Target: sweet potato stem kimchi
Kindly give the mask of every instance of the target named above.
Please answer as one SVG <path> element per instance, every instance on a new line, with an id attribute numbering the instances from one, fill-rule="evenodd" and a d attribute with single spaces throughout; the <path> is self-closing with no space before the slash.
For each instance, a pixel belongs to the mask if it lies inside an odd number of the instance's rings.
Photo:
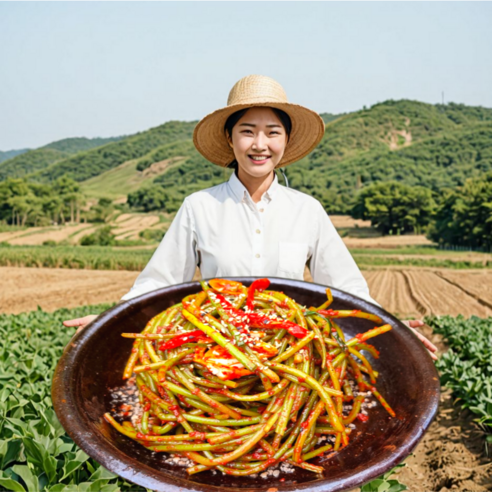
<path id="1" fill-rule="evenodd" d="M 136 419 L 120 421 L 107 412 L 104 417 L 118 431 L 153 451 L 162 451 L 188 458 L 194 464 L 186 469 L 190 475 L 211 469 L 238 476 L 254 475 L 283 461 L 321 475 L 324 469 L 308 461 L 323 454 L 336 452 L 349 444 L 354 420 L 367 421 L 368 415 L 361 407 L 364 392 L 375 397 L 393 418 L 394 412 L 375 387 L 377 374 L 362 351 L 379 358 L 378 350 L 367 341 L 392 329 L 377 316 L 359 311 L 340 311 L 329 309 L 333 299 L 330 289 L 326 289 L 327 301 L 320 306 L 307 308 L 281 292 L 268 289 L 270 280 L 263 278 L 254 281 L 249 287 L 233 280 L 215 279 L 201 283 L 202 291 L 186 297 L 150 320 L 141 333 L 123 333 L 124 337 L 134 339 L 133 348 L 124 370 L 123 379 L 135 378 L 140 410 Z M 335 320 L 345 317 L 363 318 L 375 323 L 375 327 L 348 340 Z M 331 444 L 318 445 L 322 435 L 330 435 Z"/>

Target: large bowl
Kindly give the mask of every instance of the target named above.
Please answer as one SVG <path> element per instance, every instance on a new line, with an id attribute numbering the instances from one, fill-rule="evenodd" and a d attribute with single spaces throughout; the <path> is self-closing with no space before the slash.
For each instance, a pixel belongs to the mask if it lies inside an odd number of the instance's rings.
<path id="1" fill-rule="evenodd" d="M 163 453 L 153 453 L 129 438 L 118 433 L 101 416 L 110 409 L 110 389 L 122 385 L 122 373 L 132 346 L 132 340 L 119 336 L 124 332 L 139 332 L 153 316 L 201 289 L 199 282 L 190 282 L 157 290 L 120 304 L 105 312 L 70 341 L 58 363 L 53 380 L 52 395 L 55 411 L 64 428 L 77 445 L 107 469 L 129 481 L 152 490 L 170 492 L 196 491 L 249 492 L 276 489 L 280 491 L 304 490 L 312 492 L 341 491 L 356 487 L 381 475 L 403 460 L 414 448 L 429 426 L 437 411 L 439 396 L 438 374 L 428 353 L 416 336 L 402 323 L 381 308 L 340 290 L 332 289 L 334 299 L 332 307 L 336 309 L 359 309 L 377 314 L 394 329 L 371 340 L 380 352 L 380 359 L 374 360 L 368 356 L 375 369 L 380 373 L 377 388 L 396 412 L 397 418 L 391 418 L 381 405 L 371 408 L 369 421 L 364 423 L 358 421 L 348 446 L 329 458 L 317 458 L 311 462 L 327 469 L 323 478 L 299 468 L 293 473 L 274 478 L 233 477 L 207 471 L 188 477 L 185 468 L 164 463 Z M 325 286 L 299 281 L 271 277 L 270 289 L 282 291 L 306 307 L 319 305 L 326 300 Z M 374 327 L 374 323 L 357 317 L 338 320 L 344 332 L 350 337 Z M 251 277 L 234 278 L 248 285 L 255 279 Z"/>

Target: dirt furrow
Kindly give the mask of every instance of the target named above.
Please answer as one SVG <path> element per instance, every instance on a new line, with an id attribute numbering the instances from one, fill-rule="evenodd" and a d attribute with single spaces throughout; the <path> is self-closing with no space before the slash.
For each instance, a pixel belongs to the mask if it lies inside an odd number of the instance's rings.
<path id="1" fill-rule="evenodd" d="M 413 294 L 420 299 L 422 303 L 426 308 L 426 314 L 432 314 L 437 315 L 446 313 L 455 316 L 462 314 L 466 316 L 476 315 L 482 317 L 487 317 L 489 310 L 472 297 L 455 286 L 438 276 L 435 271 L 424 270 L 420 271 L 414 270 L 408 270 L 403 273 L 413 285 Z"/>
<path id="2" fill-rule="evenodd" d="M 420 314 L 423 315 L 431 314 L 432 310 L 430 306 L 422 299 L 421 300 L 417 294 L 416 289 L 413 281 L 408 273 L 409 272 L 401 271 L 402 275 L 405 282 L 405 285 L 408 293 L 415 305 Z"/>
<path id="3" fill-rule="evenodd" d="M 436 274 L 446 281 L 450 283 L 477 300 L 482 305 L 492 310 L 492 272 L 485 271 L 471 272 L 465 275 L 452 271 L 436 271 Z"/>

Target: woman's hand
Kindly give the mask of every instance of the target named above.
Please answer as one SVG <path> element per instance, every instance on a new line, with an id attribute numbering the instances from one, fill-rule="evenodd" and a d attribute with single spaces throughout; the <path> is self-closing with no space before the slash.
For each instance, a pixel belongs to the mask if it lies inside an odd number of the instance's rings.
<path id="1" fill-rule="evenodd" d="M 76 334 L 80 331 L 91 322 L 96 318 L 99 316 L 97 315 L 88 315 L 84 317 L 68 320 L 63 321 L 64 326 L 71 327 L 78 327 Z"/>
<path id="2" fill-rule="evenodd" d="M 425 324 L 420 320 L 405 320 L 401 321 L 410 328 L 417 336 L 428 350 L 433 360 L 437 360 L 439 358 L 435 354 L 437 347 L 429 340 L 415 329 L 415 328 L 423 326 Z"/>

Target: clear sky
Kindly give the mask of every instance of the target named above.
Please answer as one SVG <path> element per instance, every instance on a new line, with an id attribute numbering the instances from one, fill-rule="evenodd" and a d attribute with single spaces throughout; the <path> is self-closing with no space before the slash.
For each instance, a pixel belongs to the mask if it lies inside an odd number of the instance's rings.
<path id="1" fill-rule="evenodd" d="M 305 105 L 319 112 L 339 113 L 360 109 L 385 100 L 406 98 L 431 103 L 441 102 L 442 90 L 446 101 L 492 107 L 492 2 L 38 2 L 0 2 L 0 150 L 39 146 L 67 137 L 105 137 L 136 133 L 172 120 L 197 120 L 226 103 L 229 90 L 239 78 L 254 73 L 271 76 L 283 85 L 290 101 Z"/>

